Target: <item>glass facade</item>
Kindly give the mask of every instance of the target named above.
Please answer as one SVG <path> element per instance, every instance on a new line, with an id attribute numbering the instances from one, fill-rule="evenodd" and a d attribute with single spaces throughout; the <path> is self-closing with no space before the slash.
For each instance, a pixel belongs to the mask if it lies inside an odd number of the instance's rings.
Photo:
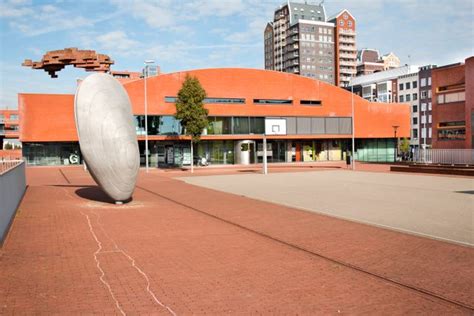
<path id="1" fill-rule="evenodd" d="M 201 157 L 205 157 L 210 164 L 234 164 L 234 141 L 230 140 L 224 141 L 201 141 L 195 145 L 194 151 L 196 156 Z"/>
<path id="2" fill-rule="evenodd" d="M 356 147 L 357 149 L 355 154 L 355 158 L 360 161 L 377 162 L 393 162 L 394 160 L 396 142 L 395 139 L 366 139 L 362 140 L 357 140 Z"/>
<path id="3" fill-rule="evenodd" d="M 29 165 L 63 165 L 80 164 L 82 161 L 79 145 L 78 143 L 72 143 L 23 143 L 23 156 Z"/>
<path id="4" fill-rule="evenodd" d="M 148 135 L 180 135 L 182 131 L 181 123 L 173 116 L 156 116 L 150 115 L 147 117 L 148 125 Z M 135 126 L 137 135 L 145 135 L 145 115 L 139 115 L 135 117 Z"/>

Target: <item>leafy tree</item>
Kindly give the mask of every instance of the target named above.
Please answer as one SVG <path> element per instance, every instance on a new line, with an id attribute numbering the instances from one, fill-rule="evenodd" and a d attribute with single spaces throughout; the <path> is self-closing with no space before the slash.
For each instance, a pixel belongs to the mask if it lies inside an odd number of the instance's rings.
<path id="1" fill-rule="evenodd" d="M 12 144 L 11 144 L 7 142 L 6 144 L 5 142 L 4 148 L 5 150 L 9 150 L 13 149 L 13 148 Z"/>
<path id="2" fill-rule="evenodd" d="M 175 116 L 179 121 L 180 119 L 185 135 L 191 136 L 191 171 L 193 171 L 193 143 L 198 142 L 204 128 L 208 127 L 208 110 L 204 108 L 203 101 L 206 96 L 206 92 L 202 87 L 198 79 L 187 74 L 181 88 L 178 93 L 176 103 L 176 112 Z"/>
<path id="3" fill-rule="evenodd" d="M 400 144 L 400 152 L 403 153 L 409 153 L 410 149 L 410 145 L 409 141 L 406 137 L 404 138 L 403 138 Z"/>

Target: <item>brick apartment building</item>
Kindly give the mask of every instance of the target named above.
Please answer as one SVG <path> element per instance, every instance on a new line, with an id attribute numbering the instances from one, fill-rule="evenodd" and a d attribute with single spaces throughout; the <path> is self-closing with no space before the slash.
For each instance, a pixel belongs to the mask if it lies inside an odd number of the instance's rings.
<path id="1" fill-rule="evenodd" d="M 315 79 L 321 80 L 339 86 L 347 86 L 351 77 L 356 75 L 356 44 L 355 19 L 347 10 L 343 10 L 331 18 L 327 18 L 324 6 L 304 3 L 289 2 L 274 10 L 274 20 L 266 25 L 264 32 L 264 59 L 265 69 L 292 73 Z"/>
<path id="2" fill-rule="evenodd" d="M 473 149 L 473 144 L 474 136 L 472 128 L 472 121 L 474 121 L 474 56 L 466 59 L 464 63 L 460 63 L 448 65 L 432 69 L 432 93 L 433 97 L 432 104 L 432 115 L 433 119 L 432 126 L 433 131 L 432 140 L 432 148 L 441 149 Z"/>

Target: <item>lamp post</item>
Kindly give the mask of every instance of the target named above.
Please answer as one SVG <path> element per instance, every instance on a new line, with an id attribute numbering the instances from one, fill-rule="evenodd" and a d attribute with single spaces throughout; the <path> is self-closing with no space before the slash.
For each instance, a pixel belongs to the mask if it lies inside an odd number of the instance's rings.
<path id="1" fill-rule="evenodd" d="M 354 157 L 355 149 L 355 127 L 354 112 L 355 114 L 354 105 L 354 93 L 353 91 L 352 76 L 350 80 L 351 88 L 351 98 L 352 118 L 352 149 L 351 160 L 352 170 L 355 170 L 355 155 Z"/>
<path id="2" fill-rule="evenodd" d="M 394 130 L 395 145 L 394 158 L 394 162 L 396 162 L 398 154 L 398 145 L 397 130 L 399 126 L 395 125 L 392 126 L 392 127 Z"/>
<path id="3" fill-rule="evenodd" d="M 146 171 L 148 174 L 149 168 L 148 147 L 148 129 L 147 116 L 148 112 L 147 107 L 147 81 L 149 65 L 154 64 L 154 60 L 145 60 L 144 63 L 145 67 L 144 72 L 144 101 L 145 121 L 145 155 Z"/>

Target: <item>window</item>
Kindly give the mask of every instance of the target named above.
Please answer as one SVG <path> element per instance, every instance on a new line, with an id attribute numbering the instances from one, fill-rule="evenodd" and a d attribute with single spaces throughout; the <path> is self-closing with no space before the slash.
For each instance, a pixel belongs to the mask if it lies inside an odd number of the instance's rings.
<path id="1" fill-rule="evenodd" d="M 257 134 L 263 134 L 265 131 L 265 119 L 262 117 L 250 117 L 250 133 Z"/>
<path id="2" fill-rule="evenodd" d="M 423 90 L 425 91 L 421 91 L 421 97 L 422 99 L 426 99 L 427 97 L 427 90 Z"/>
<path id="3" fill-rule="evenodd" d="M 427 137 L 432 138 L 432 128 L 429 128 L 428 130 L 428 134 L 429 136 Z"/>
<path id="4" fill-rule="evenodd" d="M 460 102 L 465 101 L 465 92 L 457 92 L 455 93 L 439 94 L 438 97 L 438 104 L 451 103 L 456 102 Z"/>
<path id="5" fill-rule="evenodd" d="M 232 132 L 232 118 L 230 117 L 209 117 L 209 125 L 207 130 L 209 135 L 214 135 L 231 134 Z"/>
<path id="6" fill-rule="evenodd" d="M 426 111 L 426 103 L 421 103 L 421 111 Z"/>
<path id="7" fill-rule="evenodd" d="M 273 105 L 278 104 L 276 105 L 284 104 L 284 105 L 288 104 L 292 104 L 292 100 L 272 99 L 254 99 L 253 102 L 255 104 L 268 104 Z"/>
<path id="8" fill-rule="evenodd" d="M 428 90 L 428 98 L 432 98 L 432 91 L 430 90 Z"/>
<path id="9" fill-rule="evenodd" d="M 421 78 L 420 83 L 420 85 L 421 87 L 425 87 L 426 85 L 426 78 Z"/>
<path id="10" fill-rule="evenodd" d="M 428 77 L 428 86 L 431 86 L 431 77 Z"/>
<path id="11" fill-rule="evenodd" d="M 413 101 L 416 101 L 417 99 L 417 93 L 413 93 L 412 95 Z"/>
<path id="12" fill-rule="evenodd" d="M 412 86 L 413 88 L 417 88 L 417 81 L 413 81 L 412 84 Z"/>
<path id="13" fill-rule="evenodd" d="M 405 98 L 406 102 L 407 102 L 411 101 L 411 97 L 408 93 L 406 96 L 405 94 Z"/>
<path id="14" fill-rule="evenodd" d="M 301 100 L 300 103 L 302 105 L 310 105 L 321 106 L 322 104 L 321 105 L 321 100 Z"/>
<path id="15" fill-rule="evenodd" d="M 411 86 L 410 82 L 406 82 L 405 84 L 405 88 L 408 89 L 412 88 L 409 86 Z"/>
<path id="16" fill-rule="evenodd" d="M 417 125 L 418 123 L 418 118 L 417 117 L 413 117 L 412 121 L 413 123 L 413 125 Z"/>
<path id="17" fill-rule="evenodd" d="M 465 138 L 465 128 L 457 128 L 455 129 L 446 129 L 438 130 L 438 140 L 464 140 Z"/>
<path id="18" fill-rule="evenodd" d="M 340 26 L 344 26 L 344 21 L 343 20 L 339 20 L 341 21 L 339 22 Z"/>
<path id="19" fill-rule="evenodd" d="M 352 27 L 352 21 L 348 21 L 348 26 L 351 27 Z"/>
<path id="20" fill-rule="evenodd" d="M 15 121 L 19 119 L 17 118 L 20 117 L 16 114 L 11 114 L 9 118 L 11 121 Z"/>
<path id="21" fill-rule="evenodd" d="M 428 104 L 428 110 L 431 111 L 432 109 L 432 104 L 430 101 Z"/>
<path id="22" fill-rule="evenodd" d="M 426 138 L 426 128 L 422 128 L 421 132 L 421 136 L 422 138 Z"/>
<path id="23" fill-rule="evenodd" d="M 417 105 L 414 105 L 413 108 L 413 113 L 417 113 L 418 112 L 418 108 Z"/>
<path id="24" fill-rule="evenodd" d="M 429 115 L 428 119 L 428 123 L 432 123 L 432 115 Z"/>
<path id="25" fill-rule="evenodd" d="M 404 102 L 404 97 L 405 96 L 401 95 L 399 97 L 400 102 Z"/>
<path id="26" fill-rule="evenodd" d="M 241 98 L 205 98 L 203 101 L 203 103 L 210 104 L 214 103 L 229 104 L 243 104 L 245 103 L 245 99 Z"/>
<path id="27" fill-rule="evenodd" d="M 421 117 L 421 122 L 422 124 L 426 124 L 426 117 L 427 116 L 423 115 Z"/>
<path id="28" fill-rule="evenodd" d="M 416 139 L 418 138 L 418 129 L 414 129 L 412 130 L 413 136 L 413 138 Z"/>
<path id="29" fill-rule="evenodd" d="M 403 83 L 400 83 L 399 86 L 399 90 L 403 90 L 404 88 L 404 87 Z"/>
<path id="30" fill-rule="evenodd" d="M 234 117 L 233 120 L 233 134 L 249 134 L 249 117 Z"/>
<path id="31" fill-rule="evenodd" d="M 209 104 L 216 104 L 214 103 L 221 104 L 242 104 L 246 103 L 244 98 L 205 98 L 202 103 Z M 166 103 L 176 103 L 177 99 L 177 97 L 165 96 L 165 99 L 164 97 Z"/>

